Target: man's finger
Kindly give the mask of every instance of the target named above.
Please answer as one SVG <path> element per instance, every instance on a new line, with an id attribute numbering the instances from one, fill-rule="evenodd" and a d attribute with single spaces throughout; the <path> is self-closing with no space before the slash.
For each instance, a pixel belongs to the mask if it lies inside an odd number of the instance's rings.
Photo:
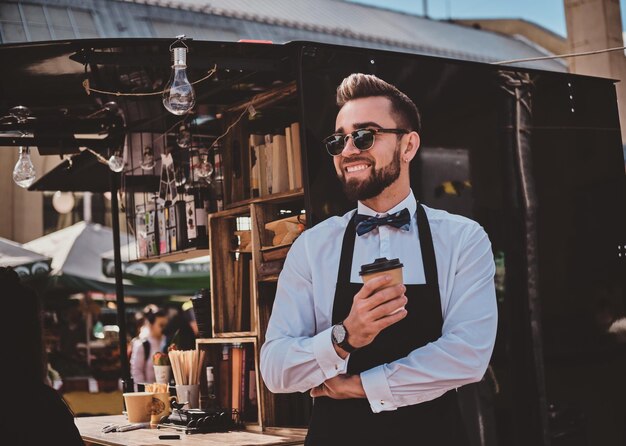
<path id="1" fill-rule="evenodd" d="M 404 307 L 408 303 L 408 299 L 405 295 L 401 295 L 401 296 L 386 302 L 371 310 L 370 315 L 374 319 L 372 320 L 377 320 L 381 318 L 385 317 L 397 310 Z"/>
<path id="2" fill-rule="evenodd" d="M 355 299 L 362 299 L 367 298 L 373 294 L 377 289 L 385 285 L 391 280 L 391 276 L 389 274 L 376 277 L 370 280 L 366 283 L 363 286 L 355 296 Z"/>
<path id="3" fill-rule="evenodd" d="M 400 285 L 396 285 L 382 289 L 373 294 L 363 305 L 364 308 L 371 310 L 379 306 L 380 305 L 397 298 L 403 295 L 407 288 L 402 284 L 398 284 Z"/>
<path id="4" fill-rule="evenodd" d="M 324 384 L 322 384 L 318 386 L 311 389 L 310 394 L 311 397 L 314 397 L 325 396 L 326 392 L 325 393 L 325 388 Z"/>
<path id="5" fill-rule="evenodd" d="M 407 314 L 406 308 L 402 308 L 401 310 L 395 313 L 383 317 L 374 322 L 375 325 L 379 332 L 391 325 L 403 319 Z"/>

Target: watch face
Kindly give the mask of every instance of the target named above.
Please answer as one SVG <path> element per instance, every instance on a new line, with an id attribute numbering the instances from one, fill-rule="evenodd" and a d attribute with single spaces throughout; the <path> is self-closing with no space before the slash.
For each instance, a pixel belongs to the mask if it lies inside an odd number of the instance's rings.
<path id="1" fill-rule="evenodd" d="M 332 333 L 335 343 L 338 344 L 342 343 L 345 339 L 346 335 L 346 331 L 343 325 L 342 324 L 338 324 L 333 327 Z"/>

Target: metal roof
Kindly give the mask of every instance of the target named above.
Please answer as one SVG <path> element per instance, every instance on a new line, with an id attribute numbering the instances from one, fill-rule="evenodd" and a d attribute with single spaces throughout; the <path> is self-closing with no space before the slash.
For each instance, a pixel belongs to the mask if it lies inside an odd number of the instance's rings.
<path id="1" fill-rule="evenodd" d="M 443 21 L 435 20 L 411 14 L 339 0 L 273 0 L 269 1 L 249 0 L 177 0 L 161 1 L 157 0 L 122 0 L 131 3 L 190 10 L 207 15 L 234 19 L 250 23 L 237 28 L 244 38 L 270 39 L 278 43 L 294 40 L 315 40 L 331 43 L 347 44 L 384 49 L 399 50 L 469 60 L 488 62 L 550 55 L 549 53 L 523 39 Z M 565 64 L 558 60 L 547 60 L 518 65 L 563 72 L 567 70 Z M 251 27 L 250 22 L 283 28 L 282 31 Z"/>
<path id="2" fill-rule="evenodd" d="M 546 50 L 520 36 L 515 37 L 459 24 L 340 0 L 201 0 L 36 0 L 20 1 L 10 0 L 0 3 L 0 39 L 3 43 L 80 38 L 155 37 L 173 38 L 176 34 L 184 34 L 197 40 L 220 41 L 237 41 L 241 39 L 263 39 L 279 43 L 300 40 L 406 52 L 484 62 L 490 62 L 550 55 Z M 563 60 L 545 60 L 517 64 L 516 66 L 563 72 L 568 71 Z"/>

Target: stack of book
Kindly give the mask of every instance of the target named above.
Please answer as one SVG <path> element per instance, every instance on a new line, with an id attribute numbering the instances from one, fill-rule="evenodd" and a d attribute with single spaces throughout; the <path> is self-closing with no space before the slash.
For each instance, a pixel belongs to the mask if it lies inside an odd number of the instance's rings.
<path id="1" fill-rule="evenodd" d="M 300 134 L 300 124 L 295 122 L 285 128 L 285 134 L 269 134 L 263 135 L 251 134 L 249 139 L 250 155 L 250 197 L 260 197 L 302 188 L 302 168 Z"/>
<path id="2" fill-rule="evenodd" d="M 234 344 L 223 346 L 222 355 L 218 368 L 218 384 L 217 395 L 219 407 L 236 409 L 241 415 L 241 419 L 245 421 L 256 421 L 258 404 L 254 355 L 251 344 Z"/>

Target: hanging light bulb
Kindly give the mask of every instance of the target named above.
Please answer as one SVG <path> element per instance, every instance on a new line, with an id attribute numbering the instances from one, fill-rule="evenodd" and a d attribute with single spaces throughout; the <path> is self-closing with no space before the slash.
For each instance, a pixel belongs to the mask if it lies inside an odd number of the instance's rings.
<path id="1" fill-rule="evenodd" d="M 66 192 L 56 191 L 53 196 L 52 201 L 53 206 L 56 211 L 61 214 L 66 214 L 72 211 L 75 204 L 75 200 L 73 194 L 70 192 Z"/>
<path id="2" fill-rule="evenodd" d="M 187 77 L 186 67 L 187 46 L 170 48 L 173 58 L 172 73 L 163 93 L 163 104 L 166 109 L 173 114 L 178 115 L 182 115 L 190 111 L 195 104 L 195 95 L 194 90 Z M 180 37 L 178 41 L 184 44 L 181 40 L 185 37 Z"/>
<path id="3" fill-rule="evenodd" d="M 34 181 L 36 177 L 36 173 L 35 168 L 30 157 L 30 151 L 29 147 L 19 147 L 19 158 L 15 165 L 13 172 L 13 181 L 19 186 L 23 188 L 28 188 Z"/>
<path id="4" fill-rule="evenodd" d="M 154 168 L 155 164 L 154 151 L 151 146 L 145 146 L 142 153 L 142 161 L 140 165 L 142 170 L 150 170 Z"/>
<path id="5" fill-rule="evenodd" d="M 121 152 L 119 151 L 115 151 L 112 156 L 108 159 L 108 165 L 110 169 L 114 172 L 118 173 L 122 171 L 124 168 L 124 159 Z"/>

